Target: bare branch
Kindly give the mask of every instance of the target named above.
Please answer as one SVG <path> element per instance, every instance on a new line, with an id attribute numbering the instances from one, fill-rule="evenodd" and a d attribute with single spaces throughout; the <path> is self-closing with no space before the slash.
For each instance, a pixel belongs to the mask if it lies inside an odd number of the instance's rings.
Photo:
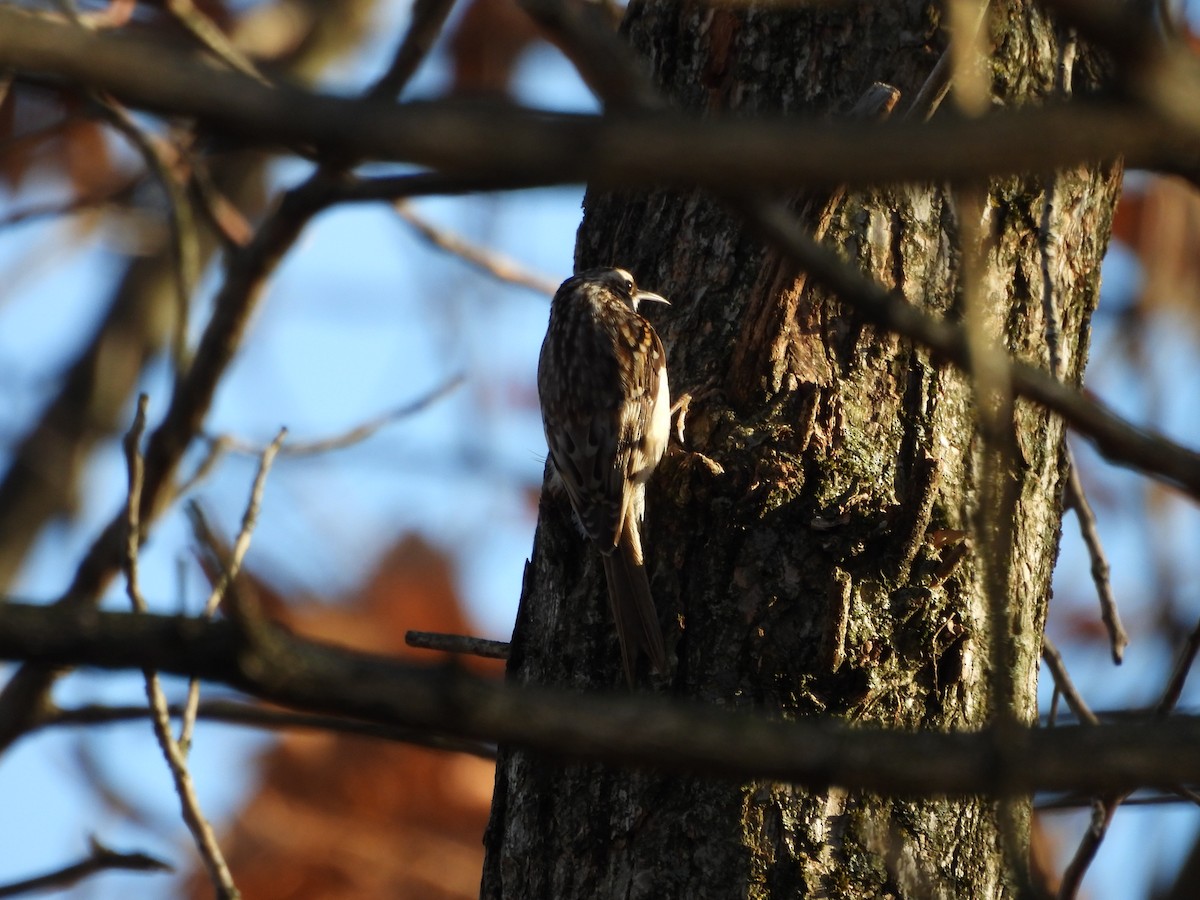
<path id="1" fill-rule="evenodd" d="M 546 185 L 584 181 L 631 186 L 666 183 L 751 189 L 939 179 L 955 181 L 995 174 L 1046 171 L 1084 161 L 1123 156 L 1134 166 L 1185 170 L 1197 161 L 1193 137 L 1127 105 L 1074 103 L 1006 112 L 967 122 L 953 117 L 928 123 L 912 121 L 879 125 L 850 122 L 805 123 L 780 119 L 697 119 L 666 111 L 593 117 L 449 102 L 397 105 L 370 99 L 348 99 L 314 94 L 287 87 L 268 88 L 238 73 L 216 69 L 126 33 L 93 33 L 10 8 L 0 8 L 0 64 L 25 76 L 39 74 L 107 90 L 129 105 L 199 118 L 208 127 L 277 145 L 309 147 L 338 158 L 403 161 L 433 167 L 445 173 Z"/>
<path id="2" fill-rule="evenodd" d="M 985 26 L 988 8 L 987 0 L 950 0 L 947 4 L 948 24 L 951 36 L 947 51 L 950 55 L 950 82 L 954 90 L 955 106 L 967 116 L 976 118 L 984 113 L 990 103 L 991 86 L 983 65 L 987 54 L 987 30 Z"/>
<path id="3" fill-rule="evenodd" d="M 509 642 L 495 641 L 471 636 L 409 630 L 406 634 L 405 640 L 408 645 L 417 648 L 428 649 L 494 659 L 508 659 L 510 648 Z"/>
<path id="4" fill-rule="evenodd" d="M 172 353 L 178 376 L 187 368 L 187 336 L 191 289 L 198 279 L 200 252 L 193 213 L 187 190 L 173 169 L 174 158 L 169 158 L 166 148 L 137 124 L 122 106 L 113 99 L 96 94 L 93 98 L 106 120 L 129 141 L 161 185 L 166 197 L 173 262 L 176 306 L 176 316 Z"/>
<path id="5" fill-rule="evenodd" d="M 228 561 L 215 584 L 203 608 L 203 617 L 209 619 L 213 617 L 230 583 L 237 577 L 250 544 L 251 536 L 257 523 L 267 476 L 287 434 L 287 428 L 281 428 L 276 437 L 261 453 L 259 465 L 251 490 L 240 528 Z M 178 740 L 182 752 L 186 756 L 190 749 L 199 701 L 199 681 L 191 679 L 188 686 L 187 697 Z"/>
<path id="6" fill-rule="evenodd" d="M 135 612 L 143 613 L 147 611 L 147 605 L 139 590 L 138 569 L 138 550 L 141 539 L 140 515 L 141 499 L 144 483 L 144 462 L 141 450 L 141 442 L 145 428 L 149 395 L 143 393 L 139 397 L 133 422 L 123 441 L 129 482 L 127 491 L 125 553 L 124 560 L 127 592 L 131 605 Z"/>
<path id="7" fill-rule="evenodd" d="M 457 257 L 472 267 L 497 280 L 523 287 L 545 296 L 553 296 L 558 287 L 557 283 L 527 270 L 517 262 L 497 252 L 472 244 L 459 236 L 436 226 L 420 216 L 406 203 L 400 202 L 395 204 L 396 212 L 426 240 L 435 246 Z"/>
<path id="8" fill-rule="evenodd" d="M 387 70 L 372 86 L 365 96 L 373 100 L 390 100 L 399 96 L 430 51 L 453 5 L 453 0 L 415 0 L 411 7 L 411 23 Z"/>
<path id="9" fill-rule="evenodd" d="M 1052 675 L 1057 690 L 1066 700 L 1071 710 L 1079 720 L 1089 725 L 1098 725 L 1099 721 L 1077 690 L 1067 671 L 1059 650 L 1048 636 L 1043 636 L 1042 647 L 1042 657 Z"/>
<path id="10" fill-rule="evenodd" d="M 201 811 L 186 761 L 186 753 L 172 736 L 166 699 L 156 669 L 147 666 L 143 671 L 155 735 L 166 759 L 181 805 L 182 816 L 193 838 L 219 897 L 234 900 L 240 896 L 211 827 Z M 128 594 L 135 614 L 146 615 L 147 606 L 141 594 L 138 579 L 138 551 L 141 535 L 139 516 L 144 478 L 144 469 L 140 443 L 145 426 L 148 397 L 143 393 L 139 398 L 135 418 L 124 442 L 129 478 L 125 567 Z"/>
<path id="11" fill-rule="evenodd" d="M 385 427 L 424 410 L 459 387 L 465 381 L 463 374 L 457 374 L 421 397 L 378 416 L 337 435 L 303 442 L 293 442 L 281 447 L 279 453 L 285 457 L 298 457 L 318 455 L 344 449 L 366 440 Z M 225 435 L 204 437 L 213 449 L 220 447 L 222 452 L 226 450 L 237 453 L 259 455 L 263 451 L 247 441 Z"/>
<path id="12" fill-rule="evenodd" d="M 251 61 L 231 43 L 215 22 L 190 0 L 166 0 L 165 7 L 198 41 L 231 68 L 264 84 L 268 82 Z"/>
<path id="13" fill-rule="evenodd" d="M 1179 790 L 1174 792 L 1147 792 L 1130 796 L 1123 802 L 1122 806 L 1166 806 L 1197 802 Z M 1092 806 L 1094 799 L 1077 795 L 1066 795 L 1052 799 L 1036 801 L 1034 809 L 1039 812 L 1049 812 L 1073 810 Z"/>
<path id="14" fill-rule="evenodd" d="M 188 153 L 189 166 L 192 174 L 190 185 L 193 202 L 204 215 L 223 247 L 228 250 L 243 247 L 252 239 L 253 227 L 242 212 L 220 189 L 213 180 L 207 160 L 194 154 Z"/>
<path id="15" fill-rule="evenodd" d="M 1200 648 L 1200 622 L 1196 623 L 1186 642 L 1170 678 L 1156 707 L 1157 713 L 1161 716 L 1167 715 L 1175 708 L 1182 693 L 1183 688 Z"/>
<path id="16" fill-rule="evenodd" d="M 249 546 L 252 533 L 258 518 L 267 475 L 287 435 L 287 428 L 282 428 L 268 447 L 262 451 L 258 469 L 253 484 L 238 536 L 235 540 L 230 558 L 218 584 L 214 587 L 204 607 L 204 616 L 209 619 L 214 615 L 224 593 L 228 586 L 237 576 Z"/>
<path id="17" fill-rule="evenodd" d="M 1058 896 L 1063 900 L 1072 900 L 1076 896 L 1088 869 L 1105 837 L 1115 811 L 1129 796 L 1128 792 L 1116 792 L 1094 798 L 1092 802 L 1092 816 L 1089 826 L 1062 877 Z M 1077 691 L 1066 669 L 1059 651 L 1048 637 L 1043 636 L 1042 656 L 1052 674 L 1057 690 L 1061 693 L 1076 716 L 1088 726 L 1099 726 L 1099 720 Z"/>
<path id="18" fill-rule="evenodd" d="M 1064 505 L 1075 511 L 1077 522 L 1091 561 L 1091 571 L 1099 599 L 1102 619 L 1109 637 L 1111 656 L 1115 664 L 1120 664 L 1129 639 L 1120 617 L 1110 578 L 1110 568 L 1100 539 L 1095 515 L 1088 500 L 1079 476 L 1074 454 L 1068 446 L 1067 476 Z"/>
<path id="19" fill-rule="evenodd" d="M 554 0 L 520 0 L 521 8 L 540 25 L 572 63 L 581 77 L 608 109 L 651 110 L 665 110 L 668 105 L 643 71 L 642 65 L 625 42 L 617 38 L 611 21 L 600 6 L 592 3 L 558 2 Z"/>
<path id="20" fill-rule="evenodd" d="M 88 856 L 77 862 L 47 874 L 0 886 L 0 898 L 14 897 L 19 895 L 52 890 L 57 891 L 66 890 L 84 879 L 100 872 L 117 870 L 135 872 L 167 872 L 173 870 L 169 864 L 148 854 L 139 852 L 125 853 L 111 850 L 92 837 Z"/>
<path id="21" fill-rule="evenodd" d="M 1115 811 L 1124 799 L 1124 795 L 1109 799 L 1097 798 L 1092 801 L 1092 816 L 1087 829 L 1075 853 L 1062 876 L 1058 896 L 1059 900 L 1074 900 L 1078 893 L 1084 876 L 1105 837 Z"/>
<path id="22" fill-rule="evenodd" d="M 88 28 L 113 28 L 125 25 L 132 17 L 135 10 L 137 0 L 109 0 L 104 8 L 94 11 L 80 12 L 77 19 Z"/>
<path id="23" fill-rule="evenodd" d="M 953 64 L 955 59 L 953 48 L 951 47 L 944 51 L 905 112 L 904 117 L 927 122 L 939 107 L 950 89 Z M 969 43 L 976 44 L 981 26 L 987 13 L 989 2 L 981 2 L 979 6 L 977 19 Z"/>
<path id="24" fill-rule="evenodd" d="M 1200 718 L 1186 717 L 1132 723 L 1009 729 L 1005 737 L 1012 742 L 1007 771 L 998 770 L 992 731 L 965 733 L 899 732 L 818 720 L 781 722 L 641 693 L 610 696 L 504 684 L 448 666 L 424 667 L 301 638 L 258 618 L 256 613 L 219 621 L 8 603 L 0 606 L 0 658 L 33 660 L 45 665 L 85 665 L 117 669 L 148 668 L 220 682 L 290 708 L 341 715 L 463 738 L 509 743 L 574 759 L 706 773 L 735 778 L 762 777 L 822 788 L 833 784 L 886 793 L 924 795 L 1077 790 L 1105 794 L 1142 786 L 1166 788 L 1200 783 Z"/>
<path id="25" fill-rule="evenodd" d="M 315 730 L 406 743 L 437 750 L 467 754 L 486 759 L 496 759 L 495 744 L 444 737 L 416 729 L 375 724 L 336 716 L 307 714 L 275 709 L 234 701 L 217 699 L 200 701 L 195 713 L 198 719 L 273 730 L 296 729 Z M 100 706 L 90 705 L 68 709 L 55 709 L 42 717 L 33 730 L 60 727 L 88 727 L 142 721 L 154 714 L 146 706 Z M 171 717 L 182 717 L 186 707 L 181 704 L 168 707 Z"/>
<path id="26" fill-rule="evenodd" d="M 391 202 L 417 196 L 458 196 L 483 192 L 514 190 L 540 186 L 541 182 L 534 175 L 491 174 L 463 175 L 434 172 L 420 172 L 402 175 L 361 178 L 348 177 L 340 184 L 331 187 L 324 202 L 329 206 L 338 203 Z"/>

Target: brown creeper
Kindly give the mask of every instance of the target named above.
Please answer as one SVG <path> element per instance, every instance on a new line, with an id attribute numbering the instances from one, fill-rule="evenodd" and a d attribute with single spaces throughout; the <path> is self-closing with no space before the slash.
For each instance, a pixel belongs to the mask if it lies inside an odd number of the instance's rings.
<path id="1" fill-rule="evenodd" d="M 583 532 L 601 553 L 626 676 L 632 686 L 638 649 L 645 652 L 656 672 L 667 671 L 664 644 L 645 569 L 640 534 L 645 507 L 645 485 L 669 444 L 670 404 L 664 346 L 651 325 L 637 311 L 640 301 L 668 302 L 657 294 L 638 290 L 630 273 L 619 268 L 590 269 L 564 281 L 553 299 L 547 333 L 541 349 L 538 372 L 538 390 L 545 433 L 553 466 L 561 480 Z"/>

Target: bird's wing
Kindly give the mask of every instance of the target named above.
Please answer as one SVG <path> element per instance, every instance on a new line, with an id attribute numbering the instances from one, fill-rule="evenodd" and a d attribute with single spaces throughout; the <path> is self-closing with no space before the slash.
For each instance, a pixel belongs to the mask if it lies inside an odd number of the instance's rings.
<path id="1" fill-rule="evenodd" d="M 554 351 L 564 344 L 546 340 L 538 372 L 544 426 L 550 455 L 584 531 L 605 554 L 617 546 L 625 520 L 641 494 L 641 488 L 666 447 L 666 416 L 655 406 L 665 392 L 665 352 L 656 333 L 646 320 L 631 310 L 589 335 L 592 340 L 576 340 L 569 356 Z M 555 398 L 568 396 L 571 402 L 555 402 Z"/>

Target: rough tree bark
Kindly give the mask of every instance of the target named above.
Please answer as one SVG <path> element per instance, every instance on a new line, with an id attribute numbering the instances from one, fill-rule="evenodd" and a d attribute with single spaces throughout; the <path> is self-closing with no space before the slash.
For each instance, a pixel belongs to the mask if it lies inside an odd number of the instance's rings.
<path id="1" fill-rule="evenodd" d="M 696 192 L 592 192 L 578 239 L 576 267 L 621 264 L 675 305 L 650 312 L 667 345 L 673 391 L 693 394 L 686 445 L 722 466 L 717 475 L 697 456 L 676 452 L 651 483 L 647 548 L 652 584 L 674 666 L 667 679 L 644 679 L 645 689 L 783 717 L 824 715 L 900 728 L 975 729 L 994 713 L 989 675 L 989 610 L 978 555 L 967 540 L 981 495 L 981 446 L 970 379 L 903 340 L 859 323 L 852 309 L 810 284 L 716 200 Z M 581 765 L 505 749 L 499 763 L 482 892 L 486 898 L 657 897 L 1005 897 L 1014 892 L 1003 858 L 1000 812 L 989 799 L 903 800 L 837 789 L 812 792 L 773 782 L 735 783 Z M 873 80 L 895 84 L 910 101 L 945 47 L 938 3 L 906 2 L 805 10 L 756 10 L 654 1 L 631 3 L 624 28 L 666 92 L 681 109 L 826 116 L 846 112 Z M 565 499 L 546 492 L 515 631 L 510 678 L 585 690 L 621 690 L 621 669 L 598 561 L 582 547 Z M 851 195 L 839 206 L 826 239 L 851 261 L 925 310 L 954 318 L 961 315 L 958 231 L 949 187 L 921 185 Z M 1015 404 L 1016 451 L 1003 473 L 1016 492 L 1005 639 L 1014 658 L 1015 712 L 1026 721 L 1035 715 L 1037 662 L 1060 526 L 1064 449 L 1062 423 L 1029 403 Z M 1038 232 L 1047 178 L 994 179 L 987 194 L 982 289 L 996 342 L 1014 356 L 1048 367 Z M 1080 380 L 1120 171 L 1111 165 L 1058 173 L 1051 227 L 1061 250 L 1051 278 L 1061 317 L 1060 347 L 1066 379 Z M 997 105 L 1036 102 L 1053 91 L 1060 36 L 1035 3 L 1011 0 L 991 4 L 992 89 Z M 1096 68 L 1086 51 L 1076 61 L 1075 90 L 1090 85 Z"/>

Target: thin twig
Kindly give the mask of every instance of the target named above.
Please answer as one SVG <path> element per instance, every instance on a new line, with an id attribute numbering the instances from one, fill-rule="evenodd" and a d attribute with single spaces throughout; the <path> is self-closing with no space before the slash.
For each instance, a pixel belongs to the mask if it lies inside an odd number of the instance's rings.
<path id="1" fill-rule="evenodd" d="M 180 801 L 182 817 L 192 835 L 219 898 L 223 900 L 237 900 L 240 896 L 211 826 L 202 813 L 185 756 L 173 737 L 165 698 L 154 674 L 153 725 L 171 772 Z"/>
<path id="2" fill-rule="evenodd" d="M 229 438 L 221 437 L 206 439 L 207 451 L 190 475 L 178 484 L 173 493 L 174 498 L 182 497 L 192 491 L 212 473 L 218 463 L 230 449 Z"/>
<path id="3" fill-rule="evenodd" d="M 266 449 L 262 451 L 259 465 L 242 521 L 240 530 L 234 544 L 227 566 L 218 583 L 213 589 L 204 607 L 204 616 L 209 619 L 214 615 L 226 588 L 238 575 L 245 555 L 249 547 L 252 532 L 257 522 L 266 480 L 269 470 L 287 435 L 287 428 L 281 428 L 276 437 Z"/>
<path id="4" fill-rule="evenodd" d="M 953 198 L 959 236 L 961 262 L 959 280 L 964 315 L 967 370 L 971 379 L 982 446 L 980 497 L 974 517 L 975 543 L 987 551 L 979 555 L 991 619 L 989 640 L 993 703 L 1001 718 L 1012 716 L 1015 702 L 1011 643 L 1008 633 L 1010 562 L 1012 537 L 1011 520 L 1016 498 L 1005 475 L 1013 460 L 1013 392 L 1006 356 L 998 349 L 991 333 L 992 320 L 982 287 L 986 263 L 981 226 L 988 188 L 985 182 L 956 189 Z M 991 90 L 981 75 L 986 62 L 978 38 L 986 5 L 973 0 L 955 0 L 950 4 L 952 79 L 956 106 L 968 117 L 981 116 Z"/>
<path id="5" fill-rule="evenodd" d="M 201 811 L 186 760 L 186 755 L 172 735 L 167 703 L 157 672 L 151 669 L 144 669 L 146 690 L 155 734 L 166 760 L 180 800 L 182 815 L 208 871 L 219 898 L 234 900 L 240 896 L 211 827 Z M 145 427 L 148 397 L 143 393 L 139 398 L 134 422 L 126 436 L 124 444 L 129 477 L 128 501 L 126 506 L 127 532 L 125 564 L 127 592 L 134 612 L 145 615 L 147 606 L 140 590 L 138 575 L 138 549 L 141 535 L 140 512 L 145 469 L 140 444 Z"/>
<path id="6" fill-rule="evenodd" d="M 151 855 L 139 852 L 125 853 L 111 850 L 93 837 L 90 841 L 89 854 L 80 861 L 49 873 L 5 885 L 0 885 L 0 899 L 44 891 L 64 891 L 82 880 L 100 872 L 117 870 L 133 872 L 168 872 L 173 870 L 171 865 Z"/>
<path id="7" fill-rule="evenodd" d="M 1076 896 L 1088 869 L 1105 837 L 1115 811 L 1129 796 L 1129 792 L 1120 792 L 1094 798 L 1092 802 L 1093 813 L 1090 823 L 1062 877 L 1058 894 L 1059 900 L 1071 900 Z M 1057 690 L 1061 692 L 1071 709 L 1079 720 L 1090 726 L 1099 726 L 1099 720 L 1077 691 L 1066 669 L 1060 653 L 1049 637 L 1044 635 L 1042 649 L 1043 659 L 1051 673 Z"/>
<path id="8" fill-rule="evenodd" d="M 1177 789 L 1171 792 L 1153 792 L 1128 796 L 1121 804 L 1126 807 L 1179 805 L 1185 803 L 1194 804 L 1198 802 L 1188 795 L 1192 793 Z M 1075 794 L 1037 801 L 1034 805 L 1035 812 L 1052 812 L 1077 810 L 1084 807 L 1091 807 L 1094 803 L 1094 798 Z"/>
<path id="9" fill-rule="evenodd" d="M 1083 880 L 1105 837 L 1117 807 L 1124 805 L 1160 805 L 1171 803 L 1189 802 L 1194 805 L 1200 802 L 1200 796 L 1185 786 L 1176 786 L 1171 795 L 1156 795 L 1144 798 L 1132 798 L 1129 792 L 1113 795 L 1106 798 L 1091 798 L 1088 802 L 1092 809 L 1091 820 L 1080 844 L 1063 874 L 1058 895 L 1059 900 L 1072 900 L 1077 896 Z M 1077 807 L 1084 805 L 1078 799 L 1061 801 L 1054 805 L 1038 805 L 1039 810 Z"/>
<path id="10" fill-rule="evenodd" d="M 1099 720 L 1078 692 L 1065 666 L 1060 652 L 1050 638 L 1044 634 L 1042 644 L 1042 657 L 1053 678 L 1056 690 L 1065 700 L 1077 719 L 1090 725 L 1099 725 Z"/>
<path id="11" fill-rule="evenodd" d="M 950 52 L 947 48 L 941 55 L 904 114 L 904 119 L 919 119 L 923 121 L 930 119 L 939 107 L 949 91 L 952 65 Z"/>
<path id="12" fill-rule="evenodd" d="M 1184 685 L 1190 672 L 1200 648 L 1200 620 L 1190 633 L 1169 680 L 1156 707 L 1156 713 L 1160 716 L 1164 716 L 1175 708 L 1182 693 Z"/>
<path id="13" fill-rule="evenodd" d="M 644 74 L 628 43 L 618 39 L 603 9 L 596 4 L 587 2 L 559 2 L 555 0 L 520 0 L 520 7 L 551 36 L 559 50 L 567 56 L 580 76 L 608 110 L 620 109 L 662 111 L 670 107 L 666 99 Z"/>
<path id="14" fill-rule="evenodd" d="M 1173 790 L 1173 793 L 1183 800 L 1189 802 L 1193 805 L 1200 806 L 1200 793 L 1196 790 L 1183 785 L 1176 785 Z"/>
<path id="15" fill-rule="evenodd" d="M 126 520 L 125 568 L 127 593 L 134 611 L 143 613 L 148 610 L 139 589 L 138 566 L 138 549 L 141 539 L 140 507 L 144 483 L 144 461 L 140 447 L 146 424 L 146 416 L 149 398 L 144 392 L 138 399 L 134 420 L 124 439 L 124 446 L 129 482 L 125 514 Z"/>
<path id="16" fill-rule="evenodd" d="M 237 577 L 250 544 L 251 536 L 256 526 L 267 477 L 272 464 L 287 434 L 287 428 L 281 428 L 275 439 L 263 450 L 239 531 L 227 564 L 212 589 L 203 609 L 202 617 L 208 619 L 213 617 L 230 583 Z M 182 717 L 178 742 L 184 755 L 188 753 L 191 745 L 199 700 L 199 681 L 194 678 L 189 680 L 184 713 Z"/>
<path id="17" fill-rule="evenodd" d="M 973 518 L 976 545 L 986 551 L 978 555 L 990 611 L 990 656 L 993 700 L 997 712 L 1004 718 L 1013 714 L 1015 700 L 1014 663 L 1009 632 L 1009 597 L 1013 523 L 1016 501 L 1015 480 L 1007 476 L 1014 460 L 1013 391 L 1006 358 L 997 348 L 991 332 L 989 306 L 983 294 L 982 284 L 986 262 L 982 250 L 983 235 L 980 226 L 987 189 L 982 186 L 955 191 L 962 260 L 959 280 L 963 300 L 968 363 L 982 443 L 978 507 Z"/>
<path id="18" fill-rule="evenodd" d="M 125 109 L 113 98 L 94 93 L 92 97 L 105 119 L 130 142 L 162 187 L 166 198 L 172 255 L 176 308 L 175 326 L 173 330 L 172 351 L 177 377 L 181 377 L 187 367 L 187 337 L 191 289 L 198 279 L 201 255 L 193 210 L 186 187 L 173 169 L 180 153 L 166 150 L 161 141 L 153 137 L 137 124 Z"/>
<path id="19" fill-rule="evenodd" d="M 460 372 L 423 396 L 360 424 L 340 434 L 304 442 L 290 442 L 279 449 L 279 455 L 285 457 L 301 457 L 317 455 L 347 448 L 368 439 L 384 427 L 423 411 L 433 404 L 459 387 L 466 378 Z M 222 451 L 259 456 L 263 452 L 261 447 L 246 440 L 227 435 L 203 436 L 212 448 L 221 447 Z"/>
<path id="20" fill-rule="evenodd" d="M 190 0 L 166 0 L 166 8 L 198 41 L 227 65 L 265 85 L 270 84 L 267 80 L 252 62 L 230 41 L 213 20 Z"/>
<path id="21" fill-rule="evenodd" d="M 405 640 L 410 647 L 434 650 L 493 659 L 509 659 L 510 643 L 463 635 L 410 630 L 406 633 Z"/>
<path id="22" fill-rule="evenodd" d="M 387 71 L 379 77 L 365 95 L 366 99 L 383 100 L 392 100 L 401 94 L 422 62 L 426 58 L 443 27 L 453 4 L 453 0 L 415 0 L 411 7 L 409 28 L 394 55 Z"/>
<path id="23" fill-rule="evenodd" d="M 1059 900 L 1073 900 L 1077 895 L 1087 871 L 1106 835 L 1116 810 L 1129 795 L 1125 793 L 1103 798 L 1097 798 L 1092 801 L 1092 816 L 1088 827 L 1062 877 L 1058 894 Z"/>
<path id="24" fill-rule="evenodd" d="M 1083 488 L 1074 454 L 1068 444 L 1067 451 L 1067 481 L 1065 487 L 1064 505 L 1075 511 L 1077 522 L 1091 561 L 1091 572 L 1099 600 L 1102 619 L 1109 637 L 1111 657 L 1116 665 L 1121 663 L 1129 638 L 1121 620 L 1115 596 L 1112 589 L 1109 564 L 1101 542 L 1094 512 Z"/>
<path id="25" fill-rule="evenodd" d="M 422 729 L 384 725 L 336 716 L 297 712 L 270 708 L 230 700 L 212 699 L 199 702 L 196 714 L 199 719 L 273 730 L 296 729 L 316 730 L 411 744 L 437 750 L 467 754 L 486 759 L 496 759 L 496 745 L 484 742 L 445 737 Z M 90 705 L 67 709 L 55 709 L 40 717 L 35 730 L 58 727 L 91 727 L 143 720 L 154 714 L 144 706 L 105 706 Z M 169 707 L 171 717 L 182 717 L 185 709 L 184 704 L 174 704 Z"/>
<path id="26" fill-rule="evenodd" d="M 397 214 L 416 230 L 423 238 L 435 246 L 457 257 L 470 266 L 497 280 L 523 287 L 545 296 L 553 296 L 558 286 L 552 281 L 528 270 L 518 262 L 495 251 L 470 243 L 460 236 L 437 226 L 420 216 L 407 203 L 399 202 L 394 205 Z"/>
<path id="27" fill-rule="evenodd" d="M 189 185 L 196 206 L 204 215 L 223 246 L 228 250 L 245 247 L 253 237 L 253 227 L 241 210 L 221 191 L 212 178 L 206 158 L 185 151 L 192 176 Z"/>
<path id="28" fill-rule="evenodd" d="M 935 113 L 948 93 L 952 82 L 952 76 L 956 60 L 953 46 L 949 46 L 942 54 L 905 112 L 904 118 L 928 121 Z M 990 2 L 980 2 L 978 6 L 978 12 L 973 29 L 969 36 L 969 42 L 974 45 L 978 42 L 980 29 L 986 17 Z"/>

